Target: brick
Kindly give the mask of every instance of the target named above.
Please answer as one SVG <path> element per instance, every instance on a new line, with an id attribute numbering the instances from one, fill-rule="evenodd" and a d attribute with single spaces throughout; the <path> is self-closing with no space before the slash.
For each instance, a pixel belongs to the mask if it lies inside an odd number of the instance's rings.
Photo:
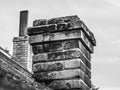
<path id="1" fill-rule="evenodd" d="M 89 52 L 83 45 L 79 40 L 68 40 L 64 41 L 52 42 L 40 44 L 36 44 L 32 45 L 32 50 L 34 54 L 44 53 L 49 52 L 53 52 L 57 51 L 66 50 L 77 48 L 79 48 L 86 57 L 90 60 L 91 58 L 91 56 Z"/>
<path id="2" fill-rule="evenodd" d="M 56 80 L 49 84 L 48 87 L 49 87 L 55 90 L 61 89 L 62 90 L 69 90 L 67 89 L 72 90 L 90 90 L 90 88 L 80 79 L 74 79 L 70 80 Z"/>
<path id="3" fill-rule="evenodd" d="M 23 36 L 21 37 L 15 37 L 13 38 L 13 42 L 20 42 L 18 41 L 28 42 L 29 38 L 27 36 Z"/>
<path id="4" fill-rule="evenodd" d="M 80 20 L 78 16 L 76 15 L 72 15 L 74 16 L 70 16 L 60 17 L 49 19 L 47 24 L 55 24 L 64 23 L 76 21 Z"/>
<path id="5" fill-rule="evenodd" d="M 45 62 L 37 63 L 33 64 L 33 72 L 37 72 L 48 71 L 56 71 L 61 70 L 72 69 L 79 68 L 90 78 L 91 78 L 91 74 L 90 70 L 86 67 L 82 61 L 83 60 L 76 58 L 78 59 L 72 59 L 60 61 L 49 62 Z"/>
<path id="6" fill-rule="evenodd" d="M 33 21 L 33 26 L 37 26 L 46 25 L 47 21 L 47 19 L 41 19 Z"/>
<path id="7" fill-rule="evenodd" d="M 32 59 L 33 61 L 33 63 L 40 62 L 44 62 L 55 61 L 67 59 L 80 58 L 89 69 L 91 69 L 90 59 L 89 61 L 83 54 L 80 49 L 70 49 L 72 50 L 67 50 L 55 52 L 44 53 L 33 55 Z"/>
<path id="8" fill-rule="evenodd" d="M 67 24 L 65 23 L 60 23 L 62 24 L 57 24 L 57 31 L 66 30 L 67 30 Z"/>
<path id="9" fill-rule="evenodd" d="M 91 54 L 90 53 L 80 41 L 78 41 L 79 45 L 79 47 L 84 56 L 89 60 L 91 60 Z"/>
<path id="10" fill-rule="evenodd" d="M 40 35 L 36 35 L 32 36 L 29 37 L 29 43 L 31 44 L 43 42 L 44 37 L 43 36 L 41 33 Z M 49 34 L 46 34 L 46 37 L 49 37 Z"/>
<path id="11" fill-rule="evenodd" d="M 90 79 L 86 76 L 82 70 L 78 69 L 69 69 L 69 70 L 55 71 L 48 72 L 44 72 L 34 73 L 33 76 L 36 80 L 40 81 L 51 80 L 60 80 L 67 79 L 71 79 L 76 78 L 74 79 L 79 78 L 80 78 L 90 87 L 91 87 L 91 83 Z"/>
<path id="12" fill-rule="evenodd" d="M 86 47 L 86 49 L 90 51 L 92 54 L 94 51 L 93 46 L 89 41 L 87 37 L 86 37 L 84 33 L 80 33 L 83 34 L 80 36 L 83 36 L 82 41 L 84 41 L 84 43 L 83 43 Z"/>
<path id="13" fill-rule="evenodd" d="M 17 52 L 19 51 L 15 52 L 15 55 L 19 55 L 23 56 L 23 55 L 27 54 L 27 52 L 21 51 Z"/>
<path id="14" fill-rule="evenodd" d="M 27 31 L 27 34 L 30 35 L 34 35 L 38 34 L 47 33 L 51 31 L 56 31 L 57 27 L 55 24 L 50 24 L 52 25 L 46 25 L 34 27 L 29 27 Z"/>
<path id="15" fill-rule="evenodd" d="M 90 31 L 90 37 L 92 38 L 90 38 L 92 41 L 92 43 L 95 47 L 96 45 L 96 40 L 93 33 Z"/>
<path id="16" fill-rule="evenodd" d="M 87 49 L 92 53 L 93 53 L 93 47 L 86 37 L 85 36 L 83 32 L 79 30 L 80 31 L 76 30 L 75 31 L 71 31 L 59 32 L 47 34 L 43 34 L 30 36 L 29 40 L 30 44 L 40 43 L 54 41 L 56 41 L 69 40 L 74 39 L 78 39 L 82 41 Z"/>
<path id="17" fill-rule="evenodd" d="M 60 41 L 56 42 L 52 42 L 40 44 L 36 44 L 32 45 L 32 48 L 33 54 L 37 54 L 42 53 L 51 52 L 63 50 L 62 43 L 63 42 L 58 42 Z"/>
<path id="18" fill-rule="evenodd" d="M 88 77 L 90 80 L 91 78 L 91 72 L 89 68 L 81 61 L 80 64 L 81 65 L 80 68 Z"/>
<path id="19" fill-rule="evenodd" d="M 95 38 L 93 34 L 84 23 L 83 21 L 74 21 L 76 22 L 71 22 L 67 23 L 67 29 L 75 30 L 78 29 L 78 31 L 81 27 L 82 30 L 88 38 L 93 45 L 96 46 L 96 42 Z"/>
<path id="20" fill-rule="evenodd" d="M 96 41 L 93 34 L 84 23 L 83 21 L 79 20 L 75 20 L 71 21 L 71 19 L 69 23 L 69 19 L 67 23 L 64 22 L 64 20 L 60 21 L 61 20 L 57 19 L 54 21 L 54 19 L 50 19 L 52 20 L 52 22 L 50 21 L 51 24 L 58 24 L 57 27 L 58 32 L 59 30 L 72 29 L 77 29 L 82 28 L 83 31 L 86 35 L 90 41 L 95 47 L 96 45 Z M 35 27 L 31 28 L 32 32 L 34 28 L 34 30 L 38 29 L 38 27 Z M 41 32 L 42 34 L 42 31 L 39 31 L 39 34 Z M 40 22 L 38 21 L 40 20 L 36 21 L 36 22 Z M 47 24 L 42 24 L 45 25 Z M 38 26 L 40 25 L 35 25 Z M 53 31 L 55 30 L 50 30 Z M 58 22 L 58 20 L 59 20 L 59 21 Z M 53 22 L 55 23 L 52 23 Z M 29 35 L 29 32 L 28 33 Z"/>
<path id="21" fill-rule="evenodd" d="M 53 18 L 46 20 L 48 19 L 42 19 L 36 20 L 33 22 L 33 26 L 38 26 L 52 24 L 56 24 L 63 23 L 76 21 L 80 20 L 77 15 L 72 15 L 74 16 L 69 16 L 61 17 Z"/>
<path id="22" fill-rule="evenodd" d="M 59 32 L 48 34 L 42 34 L 38 35 L 30 36 L 29 40 L 30 42 L 30 44 L 39 43 L 50 41 L 56 41 L 60 40 L 58 41 L 63 40 L 72 39 L 76 39 L 81 38 L 81 31 L 72 31 L 70 32 L 66 31 L 64 32 Z"/>
<path id="23" fill-rule="evenodd" d="M 33 35 L 40 34 L 44 32 L 47 32 L 48 30 L 48 28 L 46 24 L 45 26 L 33 27 L 29 27 L 27 30 L 27 34 L 29 35 Z"/>
<path id="24" fill-rule="evenodd" d="M 36 20 L 32 23 L 34 23 L 33 27 L 34 26 L 48 25 L 51 24 L 58 24 L 57 27 L 58 32 L 59 30 L 63 30 L 68 29 L 66 30 L 71 29 L 78 29 L 82 28 L 83 31 L 86 35 L 90 41 L 95 47 L 96 45 L 96 41 L 93 34 L 84 23 L 84 22 L 80 20 L 77 18 L 75 19 L 76 16 L 73 16 L 71 19 L 71 16 L 67 16 L 69 17 L 57 18 L 55 18 L 48 20 L 48 24 L 47 25 L 47 20 Z M 30 29 L 33 31 L 33 29 L 37 31 L 39 27 L 34 27 Z M 39 33 L 42 33 L 44 31 L 39 31 Z M 47 31 L 51 31 L 50 30 L 47 30 Z M 29 31 L 28 34 L 30 34 Z M 51 30 L 52 31 L 53 31 L 55 30 Z M 71 20 L 68 20 L 69 19 Z"/>

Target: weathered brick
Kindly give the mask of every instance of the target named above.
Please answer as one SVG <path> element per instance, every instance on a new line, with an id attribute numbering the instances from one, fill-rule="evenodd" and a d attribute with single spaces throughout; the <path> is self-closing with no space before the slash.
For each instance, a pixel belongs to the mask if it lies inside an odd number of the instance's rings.
<path id="1" fill-rule="evenodd" d="M 64 23 L 76 21 L 80 20 L 77 15 L 72 15 L 74 16 L 69 16 L 61 17 L 53 18 L 46 20 L 48 19 L 42 19 L 36 20 L 33 22 L 33 26 L 37 26 L 51 24 L 55 24 Z"/>
<path id="2" fill-rule="evenodd" d="M 79 47 L 84 56 L 89 60 L 91 60 L 91 54 L 90 53 L 80 41 L 78 41 L 79 45 Z"/>
<path id="3" fill-rule="evenodd" d="M 32 45 L 32 48 L 33 54 L 37 54 L 42 53 L 51 52 L 63 50 L 62 43 L 63 42 L 58 42 L 60 41 L 56 42 L 52 42 L 40 44 L 36 44 Z"/>
<path id="4" fill-rule="evenodd" d="M 65 23 L 61 23 L 63 24 L 57 24 L 57 31 L 66 30 L 67 28 L 67 24 Z"/>
<path id="5" fill-rule="evenodd" d="M 80 64 L 81 65 L 80 68 L 88 77 L 90 80 L 91 78 L 91 72 L 89 68 L 81 61 Z"/>
<path id="6" fill-rule="evenodd" d="M 82 81 L 84 80 L 78 79 L 74 79 L 70 80 L 56 80 L 49 84 L 48 87 L 50 87 L 55 90 L 61 89 L 62 90 L 69 90 L 67 89 L 72 90 L 90 90 L 90 88 Z"/>
<path id="7" fill-rule="evenodd" d="M 34 35 L 29 37 L 29 43 L 31 44 L 43 42 L 44 37 L 43 36 L 42 34 L 38 35 Z M 46 37 L 49 37 L 49 34 L 46 34 Z"/>
<path id="8" fill-rule="evenodd" d="M 82 41 L 76 40 L 65 40 L 67 41 L 62 41 L 52 42 L 40 44 L 36 44 L 32 45 L 32 50 L 34 54 L 44 53 L 49 52 L 53 52 L 63 50 L 67 50 L 77 48 L 79 48 L 86 57 L 90 60 L 91 58 L 90 52 L 85 48 L 81 42 Z"/>
<path id="9" fill-rule="evenodd" d="M 96 45 L 96 41 L 94 35 L 93 34 L 84 23 L 83 21 L 74 21 L 76 22 L 71 22 L 67 23 L 67 29 L 75 30 L 78 29 L 78 30 L 81 29 L 82 29 L 82 30 L 88 38 L 93 45 L 95 46 Z"/>
<path id="10" fill-rule="evenodd" d="M 38 34 L 47 33 L 51 31 L 56 31 L 57 27 L 55 24 L 49 24 L 51 25 L 46 25 L 34 27 L 29 27 L 27 31 L 27 34 L 30 35 L 34 35 Z"/>
<path id="11" fill-rule="evenodd" d="M 47 24 L 54 24 L 65 23 L 69 22 L 78 21 L 80 20 L 78 16 L 76 15 L 72 15 L 74 16 L 70 16 L 60 17 L 49 19 Z"/>
<path id="12" fill-rule="evenodd" d="M 51 80 L 56 80 L 67 79 L 71 79 L 76 78 L 74 79 L 79 78 L 80 78 L 90 87 L 91 87 L 91 83 L 90 79 L 86 76 L 82 70 L 78 69 L 70 69 L 68 70 L 56 71 L 44 72 L 34 73 L 33 76 L 36 80 L 40 81 Z"/>
<path id="13" fill-rule="evenodd" d="M 33 26 L 35 26 L 46 25 L 47 21 L 47 19 L 41 19 L 33 21 Z"/>
<path id="14" fill-rule="evenodd" d="M 40 43 L 54 41 L 59 41 L 66 40 L 77 39 L 81 40 L 87 49 L 92 53 L 93 53 L 93 46 L 92 45 L 85 36 L 83 32 L 81 30 L 77 31 L 79 30 L 73 30 L 75 31 L 71 31 L 59 32 L 47 34 L 43 34 L 30 36 L 29 40 L 30 44 Z"/>
<path id="15" fill-rule="evenodd" d="M 84 23 L 84 22 L 80 20 L 77 18 L 75 17 L 77 16 L 71 16 L 73 17 L 69 16 L 67 17 L 59 18 L 55 18 L 48 20 L 48 24 L 47 23 L 47 21 L 43 19 L 44 20 L 35 20 L 34 23 L 35 25 L 33 26 L 39 26 L 39 24 L 42 28 L 41 24 L 42 25 L 55 24 L 59 24 L 57 26 L 57 31 L 61 30 L 65 30 L 66 29 L 67 30 L 72 29 L 73 30 L 78 29 L 76 30 L 80 29 L 84 30 L 83 31 L 86 35 L 90 41 L 94 46 L 96 45 L 96 41 L 93 34 Z M 29 28 L 34 32 L 35 29 L 37 31 L 39 27 L 32 27 L 34 28 Z M 39 33 L 42 33 L 44 31 L 39 31 Z M 49 31 L 55 31 L 53 30 L 46 30 Z M 28 30 L 28 34 L 31 34 L 33 33 L 29 33 L 29 32 Z"/>
<path id="16" fill-rule="evenodd" d="M 91 69 L 91 65 L 89 60 L 85 57 L 85 54 L 84 56 L 80 49 L 76 48 L 78 49 L 64 50 L 65 51 L 52 52 L 44 53 L 33 55 L 32 59 L 33 61 L 33 63 L 40 62 L 56 61 L 61 60 L 67 59 L 80 58 L 89 69 Z"/>
<path id="17" fill-rule="evenodd" d="M 27 52 L 20 50 L 22 51 L 16 51 L 15 55 L 23 55 L 27 54 Z"/>
<path id="18" fill-rule="evenodd" d="M 28 42 L 28 39 L 30 39 L 26 36 L 22 37 L 14 37 L 13 42 L 17 42 L 16 43 L 20 41 L 27 42 Z"/>
<path id="19" fill-rule="evenodd" d="M 90 32 L 90 37 L 92 38 L 88 38 L 92 40 L 92 43 L 95 47 L 96 45 L 96 40 L 93 33 L 89 30 Z"/>
<path id="20" fill-rule="evenodd" d="M 84 33 L 80 33 L 83 34 L 80 36 L 83 36 L 82 41 L 84 41 L 84 43 L 83 43 L 86 47 L 86 49 L 90 51 L 92 54 L 94 51 L 93 46 L 89 41 L 87 37 L 86 37 Z"/>
<path id="21" fill-rule="evenodd" d="M 33 27 L 29 27 L 27 30 L 27 34 L 29 35 L 40 34 L 44 32 L 48 31 L 48 28 L 46 24 L 45 26 Z"/>
<path id="22" fill-rule="evenodd" d="M 90 78 L 91 78 L 91 74 L 90 70 L 86 67 L 82 61 L 83 60 L 76 58 L 78 59 L 71 59 L 60 61 L 49 62 L 45 62 L 37 63 L 33 64 L 33 72 L 37 72 L 48 71 L 56 71 L 61 70 L 72 69 L 79 68 Z"/>
<path id="23" fill-rule="evenodd" d="M 72 39 L 76 39 L 81 38 L 81 31 L 72 31 L 70 32 L 66 31 L 64 32 L 59 32 L 48 34 L 42 34 L 38 35 L 30 36 L 29 40 L 30 42 L 30 44 L 39 43 L 49 41 L 59 41 L 57 40 L 61 41 L 60 40 Z"/>

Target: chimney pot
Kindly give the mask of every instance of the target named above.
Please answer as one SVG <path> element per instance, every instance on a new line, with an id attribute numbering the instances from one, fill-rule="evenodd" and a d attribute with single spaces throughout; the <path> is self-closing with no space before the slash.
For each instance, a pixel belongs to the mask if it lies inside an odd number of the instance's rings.
<path id="1" fill-rule="evenodd" d="M 28 35 L 26 34 L 27 30 L 28 17 L 28 10 L 23 10 L 25 11 L 20 11 L 20 17 L 19 30 L 19 37 Z"/>

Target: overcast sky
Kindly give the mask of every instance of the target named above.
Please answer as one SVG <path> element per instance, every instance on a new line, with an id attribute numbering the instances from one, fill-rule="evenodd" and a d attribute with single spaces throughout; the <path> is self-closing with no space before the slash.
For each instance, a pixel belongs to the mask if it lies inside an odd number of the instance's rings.
<path id="1" fill-rule="evenodd" d="M 13 37 L 18 36 L 19 26 L 19 11 L 22 10 L 29 10 L 29 25 L 27 26 L 32 26 L 32 24 L 33 20 L 38 19 L 49 18 L 62 16 L 77 15 L 80 17 L 94 34 L 97 41 L 97 46 L 95 47 L 95 51 L 93 55 L 92 56 L 92 78 L 93 84 L 101 88 L 99 89 L 102 90 L 120 90 L 120 39 L 120 0 L 0 0 L 0 44 L 3 48 L 7 48 L 11 51 L 9 52 L 12 53 L 12 43 Z"/>

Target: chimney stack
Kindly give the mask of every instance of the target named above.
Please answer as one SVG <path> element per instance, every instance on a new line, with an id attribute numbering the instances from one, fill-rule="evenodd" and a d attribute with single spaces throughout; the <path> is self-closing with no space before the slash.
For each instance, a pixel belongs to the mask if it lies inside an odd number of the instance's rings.
<path id="1" fill-rule="evenodd" d="M 20 11 L 20 18 L 19 31 L 19 37 L 24 36 L 26 36 L 27 29 L 28 17 L 28 10 L 23 10 L 25 11 Z"/>
<path id="2" fill-rule="evenodd" d="M 31 72 L 32 70 L 32 65 L 31 52 L 31 48 L 29 44 L 29 37 L 27 35 L 27 30 L 28 16 L 28 11 L 26 10 L 22 11 L 20 11 L 20 17 L 19 32 L 19 37 L 14 37 L 13 40 L 13 57 L 17 58 L 16 61 L 18 63 L 23 67 L 29 71 Z"/>

